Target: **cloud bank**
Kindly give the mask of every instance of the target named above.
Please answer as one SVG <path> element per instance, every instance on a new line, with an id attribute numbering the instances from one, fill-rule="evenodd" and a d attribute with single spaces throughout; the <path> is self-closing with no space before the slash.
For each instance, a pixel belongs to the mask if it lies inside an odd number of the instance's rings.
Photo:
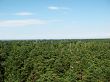
<path id="1" fill-rule="evenodd" d="M 23 20 L 0 20 L 0 27 L 14 27 L 23 26 L 36 25 L 42 25 L 47 24 L 47 22 L 43 20 L 33 19 L 25 19 Z"/>

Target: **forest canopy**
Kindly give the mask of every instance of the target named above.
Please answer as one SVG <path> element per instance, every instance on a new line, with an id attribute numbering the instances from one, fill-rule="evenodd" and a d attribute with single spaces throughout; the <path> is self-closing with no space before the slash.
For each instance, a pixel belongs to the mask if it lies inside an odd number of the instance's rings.
<path id="1" fill-rule="evenodd" d="M 31 41 L 0 41 L 0 82 L 109 82 L 110 80 L 110 40 L 35 40 Z"/>

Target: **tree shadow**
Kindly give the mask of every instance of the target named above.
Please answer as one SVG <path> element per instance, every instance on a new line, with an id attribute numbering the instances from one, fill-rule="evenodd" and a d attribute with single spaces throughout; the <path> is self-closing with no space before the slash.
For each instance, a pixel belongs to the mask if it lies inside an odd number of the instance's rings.
<path id="1" fill-rule="evenodd" d="M 3 63 L 4 62 L 4 58 L 0 55 L 0 82 L 4 82 L 4 73 L 5 71 Z"/>

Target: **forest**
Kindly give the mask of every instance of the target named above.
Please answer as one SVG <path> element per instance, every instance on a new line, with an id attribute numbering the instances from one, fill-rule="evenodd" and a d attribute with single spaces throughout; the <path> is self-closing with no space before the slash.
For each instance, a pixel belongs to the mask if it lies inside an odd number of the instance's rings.
<path id="1" fill-rule="evenodd" d="M 110 40 L 108 39 L 101 39 L 97 40 L 93 39 L 95 40 L 26 40 L 4 41 L 0 41 L 0 82 L 110 82 Z"/>

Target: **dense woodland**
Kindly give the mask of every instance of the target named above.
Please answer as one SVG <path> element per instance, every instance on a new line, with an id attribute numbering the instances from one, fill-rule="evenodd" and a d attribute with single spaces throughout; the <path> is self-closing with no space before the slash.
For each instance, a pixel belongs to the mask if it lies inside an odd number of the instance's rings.
<path id="1" fill-rule="evenodd" d="M 0 41 L 0 82 L 110 82 L 110 40 L 34 40 L 32 41 Z"/>

